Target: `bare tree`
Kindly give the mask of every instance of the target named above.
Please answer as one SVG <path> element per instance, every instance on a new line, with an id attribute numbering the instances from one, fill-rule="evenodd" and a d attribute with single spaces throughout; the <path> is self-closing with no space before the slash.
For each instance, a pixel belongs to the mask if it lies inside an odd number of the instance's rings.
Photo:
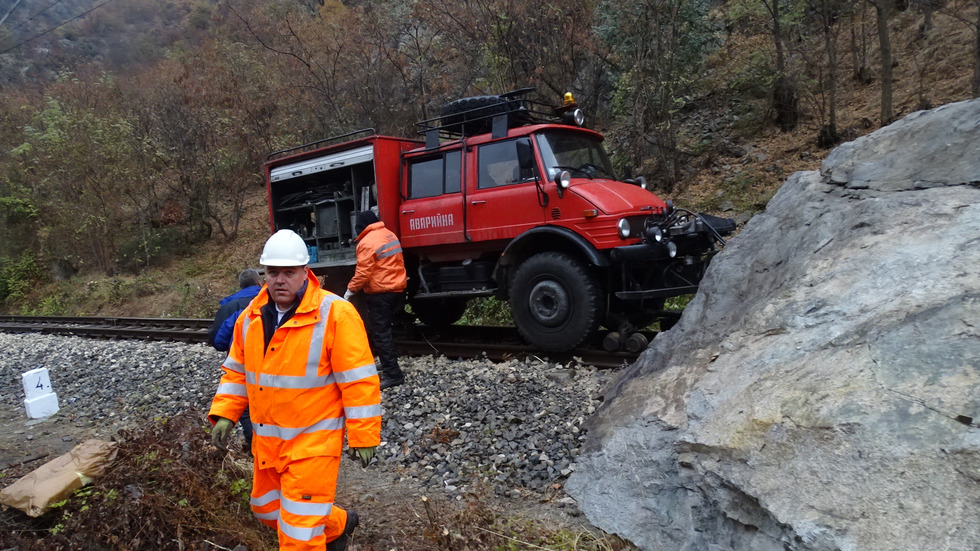
<path id="1" fill-rule="evenodd" d="M 863 2 L 856 2 L 854 11 L 852 9 L 850 14 L 851 22 L 851 44 L 852 66 L 852 78 L 856 81 L 862 84 L 870 84 L 872 81 L 868 65 L 867 54 L 868 49 L 865 16 L 867 11 Z"/>
<path id="2" fill-rule="evenodd" d="M 531 3 L 520 0 L 476 0 L 465 2 L 446 0 L 424 0 L 419 6 L 424 6 L 427 23 L 440 31 L 440 35 L 457 49 L 467 52 L 469 66 L 482 68 L 480 73 L 470 74 L 465 67 L 459 68 L 471 78 L 468 83 L 460 83 L 480 89 L 500 90 L 534 85 L 557 101 L 564 92 L 570 91 L 572 82 L 577 81 L 583 83 L 580 89 L 592 95 L 589 78 L 578 80 L 589 68 L 594 69 L 594 37 L 587 29 L 595 2 L 584 0 L 572 0 Z"/>
<path id="3" fill-rule="evenodd" d="M 636 1 L 613 0 L 603 3 L 600 15 L 600 36 L 610 48 L 611 73 L 618 75 L 616 94 L 616 110 L 620 116 L 613 138 L 620 137 L 632 162 L 639 164 L 651 155 L 656 161 L 655 171 L 669 192 L 682 179 L 684 159 L 678 145 L 679 136 L 675 113 L 681 108 L 697 81 L 703 58 L 713 45 L 713 35 L 707 25 L 707 3 L 696 0 L 648 0 Z"/>
<path id="4" fill-rule="evenodd" d="M 798 91 L 794 82 L 787 74 L 786 68 L 784 40 L 782 26 L 780 4 L 779 0 L 761 0 L 764 6 L 768 12 L 772 21 L 771 31 L 775 50 L 777 77 L 773 85 L 772 96 L 777 125 L 782 131 L 787 132 L 795 129 L 800 119 L 800 115 Z"/>
<path id="5" fill-rule="evenodd" d="M 818 136 L 818 144 L 823 147 L 829 147 L 837 143 L 840 139 L 837 124 L 837 73 L 839 68 L 838 53 L 838 41 L 840 28 L 838 21 L 843 8 L 841 0 L 807 0 L 807 4 L 823 38 L 824 53 L 826 60 L 826 73 L 823 77 L 822 86 L 823 90 L 826 94 L 825 124 L 821 129 Z"/>
<path id="6" fill-rule="evenodd" d="M 882 126 L 890 124 L 894 118 L 893 107 L 893 57 L 888 23 L 888 19 L 895 7 L 895 0 L 869 0 L 875 8 L 881 60 L 881 89 L 880 122 Z"/>

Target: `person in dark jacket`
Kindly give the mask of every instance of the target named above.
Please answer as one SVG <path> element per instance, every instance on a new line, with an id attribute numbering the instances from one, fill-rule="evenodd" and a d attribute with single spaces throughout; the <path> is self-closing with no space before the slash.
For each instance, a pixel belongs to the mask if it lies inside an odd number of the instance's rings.
<path id="1" fill-rule="evenodd" d="M 242 311 L 261 290 L 261 285 L 258 272 L 253 269 L 246 269 L 239 274 L 239 282 L 241 289 L 235 293 L 222 299 L 219 303 L 219 308 L 209 334 L 209 343 L 218 351 L 227 352 L 230 346 L 233 328 L 238 316 Z"/>
<path id="2" fill-rule="evenodd" d="M 228 352 L 231 344 L 234 328 L 237 319 L 245 308 L 259 293 L 261 289 L 259 274 L 255 269 L 246 269 L 241 272 L 238 278 L 241 289 L 235 293 L 222 299 L 219 303 L 219 308 L 209 334 L 209 342 L 217 351 Z M 252 427 L 247 408 L 240 419 L 247 448 L 251 448 L 252 432 Z"/>

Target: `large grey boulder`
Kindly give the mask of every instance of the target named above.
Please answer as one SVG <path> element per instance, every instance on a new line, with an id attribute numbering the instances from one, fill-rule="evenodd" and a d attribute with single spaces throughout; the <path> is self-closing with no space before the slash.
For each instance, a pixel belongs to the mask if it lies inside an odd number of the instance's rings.
<path id="1" fill-rule="evenodd" d="M 605 403 L 591 420 L 588 444 L 565 487 L 593 524 L 651 550 L 980 550 L 980 184 L 980 103 L 979 99 L 917 113 L 831 152 L 819 172 L 796 173 L 783 185 L 762 214 L 755 216 L 714 260 L 700 290 L 675 328 L 658 336 L 638 360 L 607 390 Z"/>

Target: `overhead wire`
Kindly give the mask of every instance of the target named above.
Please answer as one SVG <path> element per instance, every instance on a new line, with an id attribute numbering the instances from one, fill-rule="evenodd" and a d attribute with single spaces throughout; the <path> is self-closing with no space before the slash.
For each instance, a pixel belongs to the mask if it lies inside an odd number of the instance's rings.
<path id="1" fill-rule="evenodd" d="M 46 7 L 36 12 L 18 23 L 10 28 L 7 32 L 11 32 L 21 27 L 43 13 L 57 5 L 63 2 L 65 0 L 56 0 L 50 4 Z"/>
<path id="2" fill-rule="evenodd" d="M 25 44 L 43 36 L 67 24 L 77 20 L 114 0 L 106 0 L 101 3 L 72 18 L 31 37 L 5 49 L 0 51 L 0 55 L 5 54 Z"/>

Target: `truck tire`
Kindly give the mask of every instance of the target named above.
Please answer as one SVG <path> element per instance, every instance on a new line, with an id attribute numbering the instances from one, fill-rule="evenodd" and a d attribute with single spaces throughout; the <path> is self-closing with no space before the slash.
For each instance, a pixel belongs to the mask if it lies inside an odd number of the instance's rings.
<path id="1" fill-rule="evenodd" d="M 458 99 L 443 105 L 440 112 L 442 119 L 442 127 L 459 126 L 464 134 L 471 135 L 489 132 L 492 125 L 491 116 L 521 108 L 518 100 L 506 99 L 496 95 L 488 95 L 486 96 L 476 96 Z M 510 116 L 508 125 L 518 125 L 521 121 Z M 481 119 L 473 121 L 474 117 Z"/>
<path id="2" fill-rule="evenodd" d="M 440 111 L 440 115 L 445 117 L 472 110 L 480 109 L 479 115 L 491 115 L 505 111 L 506 100 L 496 95 L 488 95 L 486 96 L 476 96 L 458 99 L 443 105 Z"/>
<path id="3" fill-rule="evenodd" d="M 417 318 L 425 325 L 435 329 L 445 328 L 459 320 L 465 312 L 468 302 L 467 298 L 441 298 L 437 299 L 428 299 L 412 300 L 410 304 Z"/>
<path id="4" fill-rule="evenodd" d="M 600 287 L 595 278 L 580 262 L 565 254 L 553 252 L 547 252 L 532 256 L 519 265 L 513 277 L 510 292 L 510 303 L 516 326 L 525 339 L 542 350 L 561 352 L 570 350 L 581 344 L 598 326 L 601 301 Z"/>

